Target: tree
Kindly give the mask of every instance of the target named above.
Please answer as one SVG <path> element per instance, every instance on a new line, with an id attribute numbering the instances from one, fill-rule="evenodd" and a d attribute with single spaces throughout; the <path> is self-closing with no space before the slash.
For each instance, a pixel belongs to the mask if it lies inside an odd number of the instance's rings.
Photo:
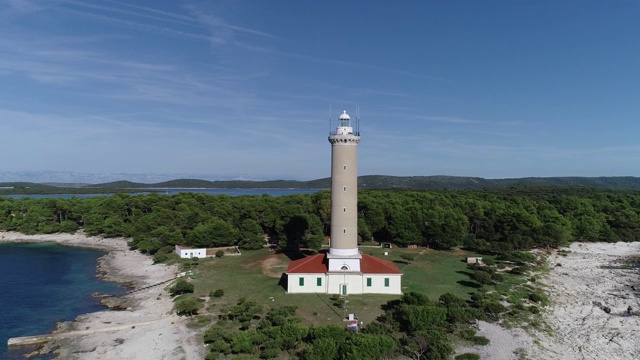
<path id="1" fill-rule="evenodd" d="M 483 285 L 486 285 L 494 283 L 493 282 L 490 274 L 484 271 L 477 270 L 473 272 L 472 277 L 475 281 Z"/>
<path id="2" fill-rule="evenodd" d="M 191 316 L 199 311 L 204 305 L 196 299 L 190 297 L 188 298 L 182 299 L 177 302 L 175 306 L 177 315 L 184 315 Z"/>
<path id="3" fill-rule="evenodd" d="M 259 224 L 255 221 L 251 219 L 244 219 L 240 226 L 240 240 L 239 245 L 242 249 L 246 249 L 253 250 L 262 248 L 265 242 L 263 235 L 263 231 Z"/>
<path id="4" fill-rule="evenodd" d="M 319 360 L 334 359 L 338 358 L 338 345 L 334 339 L 328 338 L 320 338 L 315 340 L 309 348 L 304 352 L 303 357 L 306 360 Z"/>
<path id="5" fill-rule="evenodd" d="M 239 234 L 237 230 L 228 223 L 218 218 L 214 218 L 203 224 L 197 226 L 188 234 L 187 238 L 191 246 L 196 247 L 216 247 L 233 245 L 237 242 Z"/>
<path id="6" fill-rule="evenodd" d="M 174 286 L 172 286 L 169 290 L 170 292 L 173 296 L 188 293 L 193 293 L 194 291 L 194 285 L 185 280 L 181 278 L 179 278 L 176 282 Z"/>
<path id="7" fill-rule="evenodd" d="M 387 335 L 381 335 L 360 333 L 347 338 L 347 342 L 340 350 L 342 359 L 349 360 L 372 359 L 378 359 L 385 355 L 393 352 L 396 346 L 396 340 Z"/>

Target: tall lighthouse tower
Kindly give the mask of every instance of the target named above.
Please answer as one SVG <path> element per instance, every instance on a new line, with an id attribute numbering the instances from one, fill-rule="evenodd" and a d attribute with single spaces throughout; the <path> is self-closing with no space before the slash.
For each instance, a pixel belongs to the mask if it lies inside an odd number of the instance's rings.
<path id="1" fill-rule="evenodd" d="M 306 257 L 290 262 L 285 273 L 287 278 L 286 285 L 287 293 L 321 293 L 346 295 L 353 294 L 402 294 L 401 282 L 402 272 L 393 262 L 368 254 L 360 254 L 357 243 L 358 236 L 357 159 L 357 150 L 360 139 L 359 131 L 352 126 L 350 117 L 345 111 L 339 117 L 339 122 L 335 132 L 331 132 L 328 139 L 331 144 L 331 214 L 330 247 L 328 252 Z"/>
<path id="2" fill-rule="evenodd" d="M 350 271 L 359 272 L 361 256 L 358 250 L 357 241 L 357 222 L 358 218 L 357 201 L 357 149 L 360 138 L 359 132 L 354 132 L 349 115 L 345 111 L 339 117 L 339 122 L 335 132 L 331 133 L 328 139 L 332 146 L 331 169 L 331 214 L 330 249 L 327 255 L 329 271 Z"/>

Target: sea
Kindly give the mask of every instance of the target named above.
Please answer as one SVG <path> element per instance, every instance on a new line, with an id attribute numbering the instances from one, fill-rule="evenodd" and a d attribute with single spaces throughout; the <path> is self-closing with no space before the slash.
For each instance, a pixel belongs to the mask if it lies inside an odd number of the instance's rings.
<path id="1" fill-rule="evenodd" d="M 57 321 L 71 321 L 81 314 L 103 310 L 98 298 L 94 298 L 91 294 L 95 292 L 114 295 L 124 293 L 126 289 L 112 282 L 98 280 L 96 271 L 97 259 L 105 253 L 89 249 L 65 247 L 52 243 L 0 243 L 0 360 L 13 360 L 24 359 L 24 354 L 34 349 L 7 349 L 7 339 L 14 337 L 46 334 L 54 329 Z M 35 359 L 52 359 L 54 356 L 43 356 Z"/>
<path id="2" fill-rule="evenodd" d="M 102 281 L 96 277 L 97 259 L 105 253 L 94 250 L 61 246 L 54 243 L 0 243 L 0 360 L 23 360 L 25 354 L 34 349 L 7 349 L 7 339 L 14 337 L 40 335 L 54 331 L 57 321 L 72 321 L 79 315 L 104 309 L 91 294 L 95 292 L 106 294 L 121 294 L 127 290 L 115 283 Z M 232 196 L 253 195 L 262 195 L 279 196 L 295 194 L 308 194 L 318 192 L 318 189 L 165 189 L 160 194 L 172 195 L 182 192 L 192 192 L 216 195 L 224 194 Z M 8 197 L 17 198 L 25 197 L 36 198 L 62 198 L 102 196 L 109 196 L 109 194 L 56 194 L 52 195 L 13 195 Z M 35 359 L 52 359 L 53 355 L 34 358 Z"/>

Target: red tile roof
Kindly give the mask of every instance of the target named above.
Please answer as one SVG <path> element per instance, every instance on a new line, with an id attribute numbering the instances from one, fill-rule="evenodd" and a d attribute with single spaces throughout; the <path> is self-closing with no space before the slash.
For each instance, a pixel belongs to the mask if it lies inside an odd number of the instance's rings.
<path id="1" fill-rule="evenodd" d="M 316 255 L 293 261 L 289 263 L 286 273 L 324 273 L 328 272 L 328 266 L 325 254 Z M 402 274 L 401 270 L 392 262 L 369 255 L 363 254 L 360 264 L 361 272 L 367 274 Z"/>
<path id="2" fill-rule="evenodd" d="M 325 258 L 325 254 L 318 254 L 290 262 L 287 268 L 286 273 L 326 273 L 328 270 L 328 265 Z"/>
<path id="3" fill-rule="evenodd" d="M 369 255 L 363 254 L 362 259 L 360 265 L 362 273 L 385 274 L 402 274 L 401 270 L 396 266 L 393 262 L 379 258 Z"/>

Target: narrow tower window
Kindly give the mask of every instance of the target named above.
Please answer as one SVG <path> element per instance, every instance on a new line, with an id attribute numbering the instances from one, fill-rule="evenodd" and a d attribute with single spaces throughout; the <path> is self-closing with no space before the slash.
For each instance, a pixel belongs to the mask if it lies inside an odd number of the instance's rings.
<path id="1" fill-rule="evenodd" d="M 347 209 L 345 208 L 347 207 L 343 208 L 343 212 L 346 213 Z"/>
<path id="2" fill-rule="evenodd" d="M 347 171 L 345 170 L 347 170 L 347 166 L 345 165 L 343 165 L 343 170 Z"/>
<path id="3" fill-rule="evenodd" d="M 343 234 L 346 234 L 346 229 L 343 229 Z"/>
<path id="4" fill-rule="evenodd" d="M 343 191 L 346 192 L 347 191 L 347 187 L 345 186 L 343 186 Z"/>

